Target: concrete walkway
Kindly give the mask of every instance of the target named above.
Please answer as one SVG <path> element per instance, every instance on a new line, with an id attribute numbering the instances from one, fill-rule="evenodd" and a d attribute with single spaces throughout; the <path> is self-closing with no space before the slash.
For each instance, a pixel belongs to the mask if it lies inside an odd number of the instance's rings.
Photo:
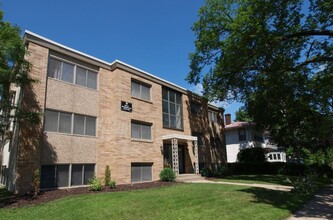
<path id="1" fill-rule="evenodd" d="M 311 200 L 307 203 L 298 211 L 286 220 L 306 220 L 304 219 L 311 220 L 328 219 L 332 220 L 333 218 L 333 184 L 329 185 L 327 188 L 320 192 L 315 195 L 314 199 Z"/>

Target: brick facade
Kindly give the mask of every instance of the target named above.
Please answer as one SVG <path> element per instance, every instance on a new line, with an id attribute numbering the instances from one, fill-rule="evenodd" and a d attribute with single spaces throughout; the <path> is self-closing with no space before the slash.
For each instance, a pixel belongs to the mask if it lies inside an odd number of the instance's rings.
<path id="1" fill-rule="evenodd" d="M 26 40 L 30 54 L 28 59 L 32 64 L 31 76 L 39 80 L 41 82 L 33 85 L 33 103 L 28 96 L 24 96 L 26 104 L 28 99 L 43 113 L 48 109 L 97 117 L 96 137 L 43 131 L 43 120 L 41 126 L 28 132 L 35 132 L 34 134 L 21 132 L 22 140 L 19 145 L 18 165 L 17 170 L 16 191 L 21 192 L 29 189 L 31 181 L 33 170 L 44 165 L 57 164 L 95 164 L 96 176 L 103 178 L 106 165 L 110 166 L 111 176 L 119 184 L 131 183 L 131 163 L 145 163 L 152 164 L 152 180 L 159 180 L 159 174 L 164 167 L 163 158 L 163 145 L 170 144 L 170 140 L 162 140 L 162 136 L 172 134 L 186 135 L 191 136 L 195 133 L 200 133 L 204 139 L 204 145 L 199 146 L 199 162 L 207 166 L 226 163 L 225 143 L 223 136 L 223 110 L 210 105 L 200 97 L 189 92 L 173 84 L 163 80 L 123 63 L 117 61 L 108 65 L 107 63 L 67 48 L 32 33 L 26 33 Z M 47 69 L 49 56 L 54 56 L 60 59 L 86 66 L 98 72 L 97 90 L 90 89 L 47 77 Z M 183 130 L 177 130 L 163 128 L 162 109 L 162 87 L 171 89 L 182 94 Z M 195 159 L 194 144 L 190 141 L 178 140 L 180 146 L 184 146 L 184 172 L 193 174 L 195 166 Z M 131 121 L 138 121 L 151 124 L 151 140 L 137 140 L 131 138 Z M 131 96 L 131 80 L 138 81 L 150 86 L 151 101 L 146 101 Z M 194 101 L 202 106 L 201 115 L 193 116 L 191 112 L 191 105 Z M 122 111 L 120 107 L 122 101 L 132 103 L 132 112 Z M 208 120 L 208 111 L 212 111 L 219 115 L 217 123 L 213 123 Z M 214 145 L 209 141 L 213 138 L 220 138 L 219 146 Z"/>

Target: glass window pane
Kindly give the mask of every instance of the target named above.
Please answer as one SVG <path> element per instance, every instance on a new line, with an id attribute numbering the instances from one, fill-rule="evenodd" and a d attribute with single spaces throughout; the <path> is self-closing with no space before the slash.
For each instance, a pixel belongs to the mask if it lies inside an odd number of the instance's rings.
<path id="1" fill-rule="evenodd" d="M 169 91 L 169 101 L 175 103 L 175 93 L 173 91 Z"/>
<path id="2" fill-rule="evenodd" d="M 149 125 L 141 125 L 142 131 L 142 139 L 146 139 L 150 140 L 151 138 L 151 126 Z"/>
<path id="3" fill-rule="evenodd" d="M 176 108 L 175 104 L 171 103 L 170 104 L 170 112 L 168 112 L 172 115 L 176 115 Z"/>
<path id="4" fill-rule="evenodd" d="M 85 134 L 88 135 L 92 136 L 96 136 L 96 118 L 94 117 L 90 117 L 86 116 L 86 121 Z"/>
<path id="5" fill-rule="evenodd" d="M 176 117 L 176 128 L 178 129 L 182 129 L 182 118 L 180 117 Z"/>
<path id="6" fill-rule="evenodd" d="M 170 127 L 169 119 L 169 115 L 167 114 L 163 114 L 163 127 Z"/>
<path id="7" fill-rule="evenodd" d="M 176 103 L 181 105 L 182 103 L 181 94 L 180 93 L 176 93 Z"/>
<path id="8" fill-rule="evenodd" d="M 170 116 L 170 127 L 172 128 L 176 128 L 176 117 L 171 115 Z"/>
<path id="9" fill-rule="evenodd" d="M 132 81 L 131 84 L 131 92 L 132 96 L 139 98 L 140 98 L 140 84 L 137 83 Z"/>
<path id="10" fill-rule="evenodd" d="M 78 85 L 86 86 L 87 82 L 86 83 L 87 79 L 87 73 L 86 69 L 84 69 L 80 67 L 77 66 L 76 71 L 76 82 L 74 82 Z"/>
<path id="11" fill-rule="evenodd" d="M 69 183 L 69 165 L 57 165 L 56 170 L 57 168 L 57 187 L 67 187 Z"/>
<path id="12" fill-rule="evenodd" d="M 181 114 L 182 116 L 181 105 L 176 105 L 176 113 L 175 111 L 176 116 L 181 116 Z"/>
<path id="13" fill-rule="evenodd" d="M 72 114 L 68 113 L 66 113 L 60 112 L 59 123 L 59 129 L 58 131 L 62 133 L 71 133 L 71 122 L 72 124 L 71 120 Z"/>
<path id="14" fill-rule="evenodd" d="M 46 110 L 45 113 L 45 131 L 53 131 L 57 132 L 58 128 L 58 115 L 59 113 L 54 111 Z"/>
<path id="15" fill-rule="evenodd" d="M 169 113 L 169 111 L 168 102 L 164 100 L 162 102 L 163 113 Z"/>
<path id="16" fill-rule="evenodd" d="M 147 164 L 148 165 L 142 165 L 142 181 L 151 181 L 152 179 L 152 166 Z"/>
<path id="17" fill-rule="evenodd" d="M 150 87 L 149 87 L 142 85 L 141 84 L 142 88 L 141 86 L 142 90 L 142 99 L 149 101 L 151 100 L 150 93 Z"/>
<path id="18" fill-rule="evenodd" d="M 73 133 L 76 134 L 80 134 L 84 135 L 85 134 L 84 131 L 85 116 L 80 115 L 76 115 L 75 113 L 74 118 L 74 126 Z"/>
<path id="19" fill-rule="evenodd" d="M 56 79 L 60 79 L 61 65 L 61 61 L 60 61 L 50 58 L 49 61 L 48 72 L 48 76 Z"/>
<path id="20" fill-rule="evenodd" d="M 137 139 L 141 138 L 141 128 L 139 124 L 132 123 L 131 126 L 131 137 L 133 138 L 137 138 Z"/>
<path id="21" fill-rule="evenodd" d="M 93 89 L 97 89 L 97 73 L 89 71 L 88 70 L 87 86 L 89 88 Z"/>
<path id="22" fill-rule="evenodd" d="M 48 188 L 52 188 L 56 187 L 55 180 L 56 176 L 55 175 L 55 166 L 53 165 L 43 165 L 41 168 L 41 188 L 43 189 Z"/>
<path id="23" fill-rule="evenodd" d="M 71 185 L 73 186 L 78 185 L 82 185 L 83 175 L 83 165 L 72 165 L 72 170 L 71 181 Z"/>
<path id="24" fill-rule="evenodd" d="M 84 183 L 85 185 L 89 184 L 89 180 L 93 178 L 94 176 L 95 169 L 95 165 L 93 164 L 85 164 L 84 167 Z"/>
<path id="25" fill-rule="evenodd" d="M 164 100 L 168 100 L 168 90 L 164 88 L 162 90 L 162 99 Z"/>
<path id="26" fill-rule="evenodd" d="M 131 182 L 140 182 L 141 180 L 141 167 L 137 165 L 132 164 L 131 169 Z"/>
<path id="27" fill-rule="evenodd" d="M 63 62 L 62 74 L 61 75 L 61 80 L 68 82 L 73 83 L 73 79 L 74 65 L 67 63 Z"/>

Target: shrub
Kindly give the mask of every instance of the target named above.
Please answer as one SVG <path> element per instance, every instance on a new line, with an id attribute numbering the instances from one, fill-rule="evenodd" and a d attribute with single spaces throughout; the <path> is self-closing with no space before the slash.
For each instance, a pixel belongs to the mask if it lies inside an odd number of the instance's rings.
<path id="1" fill-rule="evenodd" d="M 211 168 L 205 167 L 200 171 L 201 176 L 206 177 L 211 177 L 212 175 L 212 170 L 210 169 Z"/>
<path id="2" fill-rule="evenodd" d="M 99 178 L 93 177 L 93 178 L 89 180 L 90 188 L 93 191 L 101 191 L 102 189 L 102 180 Z"/>
<path id="3" fill-rule="evenodd" d="M 315 175 L 310 174 L 306 174 L 308 175 L 301 176 L 294 178 L 290 178 L 291 183 L 293 187 L 294 188 L 290 191 L 292 192 L 296 194 L 296 195 L 300 197 L 304 197 L 308 198 L 311 197 L 315 193 L 318 188 L 318 187 L 315 183 Z"/>
<path id="4" fill-rule="evenodd" d="M 259 147 L 256 147 L 252 148 L 247 148 L 240 150 L 240 151 L 237 155 L 237 160 L 242 163 L 262 163 L 266 161 L 265 152 L 263 148 Z"/>
<path id="5" fill-rule="evenodd" d="M 110 180 L 110 184 L 109 187 L 112 188 L 116 188 L 116 183 L 114 179 L 111 181 Z"/>
<path id="6" fill-rule="evenodd" d="M 212 171 L 212 176 L 215 177 L 221 178 L 222 177 L 230 175 L 230 172 L 227 166 L 220 166 L 218 167 Z"/>
<path id="7" fill-rule="evenodd" d="M 110 186 L 111 182 L 111 172 L 109 166 L 110 165 L 106 165 L 105 174 L 105 186 Z"/>
<path id="8" fill-rule="evenodd" d="M 160 180 L 166 182 L 173 182 L 175 180 L 176 176 L 173 170 L 174 169 L 168 168 L 164 168 L 161 172 L 159 176 L 160 176 Z"/>
<path id="9" fill-rule="evenodd" d="M 33 179 L 32 183 L 34 191 L 34 196 L 33 196 L 34 198 L 37 197 L 38 193 L 39 195 L 40 185 L 40 173 L 39 169 L 36 169 L 34 172 Z"/>

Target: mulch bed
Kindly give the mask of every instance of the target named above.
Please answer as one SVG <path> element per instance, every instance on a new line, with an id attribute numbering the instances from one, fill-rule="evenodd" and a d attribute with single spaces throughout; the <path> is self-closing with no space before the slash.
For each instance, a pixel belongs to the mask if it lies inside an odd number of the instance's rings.
<path id="1" fill-rule="evenodd" d="M 134 190 L 154 188 L 163 187 L 174 185 L 180 183 L 172 182 L 164 182 L 157 181 L 153 182 L 141 183 L 132 184 L 128 184 L 118 185 L 113 189 L 106 187 L 104 187 L 102 191 L 95 192 L 91 191 L 89 187 L 83 187 L 63 189 L 57 189 L 53 190 L 41 191 L 39 195 L 34 199 L 32 194 L 16 195 L 9 197 L 0 203 L 0 208 L 13 208 L 25 206 L 31 206 L 51 201 L 68 196 L 74 195 L 89 194 L 94 194 L 106 192 L 110 192 L 129 191 Z"/>

